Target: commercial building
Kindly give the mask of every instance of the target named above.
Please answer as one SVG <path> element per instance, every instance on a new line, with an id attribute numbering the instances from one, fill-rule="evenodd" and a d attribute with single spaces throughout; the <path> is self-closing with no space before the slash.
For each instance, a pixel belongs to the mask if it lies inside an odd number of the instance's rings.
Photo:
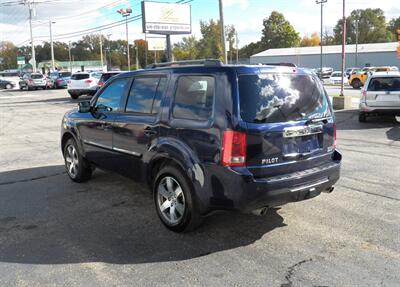
<path id="1" fill-rule="evenodd" d="M 106 65 L 102 66 L 101 61 L 97 61 L 93 60 L 95 61 L 70 61 L 72 62 L 66 61 L 55 61 L 55 65 L 58 70 L 62 70 L 75 72 L 80 71 L 88 71 L 93 70 L 106 71 L 107 69 Z M 43 70 L 47 71 L 51 69 L 52 65 L 51 61 L 44 61 L 46 62 L 41 62 L 38 64 L 38 68 L 41 72 Z"/>
<path id="2" fill-rule="evenodd" d="M 396 66 L 400 67 L 400 60 L 397 56 L 396 50 L 399 44 L 396 42 L 391 42 L 387 43 L 359 44 L 356 49 L 356 45 L 346 45 L 346 67 L 384 66 Z M 250 64 L 260 64 L 284 62 L 288 62 L 296 64 L 298 66 L 310 68 L 316 68 L 320 67 L 320 46 L 316 46 L 312 47 L 301 47 L 289 48 L 271 49 L 261 52 L 250 57 Z M 341 70 L 341 45 L 323 46 L 323 67 L 331 67 L 335 70 Z"/>

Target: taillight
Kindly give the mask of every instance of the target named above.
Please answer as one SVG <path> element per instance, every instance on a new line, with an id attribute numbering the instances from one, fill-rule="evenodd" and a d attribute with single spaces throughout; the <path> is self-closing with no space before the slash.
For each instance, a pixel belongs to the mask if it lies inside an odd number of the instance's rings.
<path id="1" fill-rule="evenodd" d="M 335 150 L 337 145 L 336 136 L 336 129 L 337 131 L 336 123 L 334 123 L 333 126 L 333 147 Z"/>
<path id="2" fill-rule="evenodd" d="M 103 82 L 99 82 L 98 85 L 98 87 L 102 87 L 103 86 Z"/>
<path id="3" fill-rule="evenodd" d="M 244 166 L 246 159 L 246 134 L 242 132 L 232 131 L 223 131 L 222 141 L 221 156 L 221 165 L 226 166 Z"/>
<path id="4" fill-rule="evenodd" d="M 86 83 L 91 83 L 93 81 L 89 79 L 84 81 Z"/>
<path id="5" fill-rule="evenodd" d="M 366 97 L 366 91 L 363 89 L 361 92 L 361 99 L 365 99 Z"/>

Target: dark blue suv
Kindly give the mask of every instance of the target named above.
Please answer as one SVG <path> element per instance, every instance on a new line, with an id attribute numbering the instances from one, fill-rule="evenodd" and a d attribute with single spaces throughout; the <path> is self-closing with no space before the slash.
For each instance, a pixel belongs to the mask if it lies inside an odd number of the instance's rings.
<path id="1" fill-rule="evenodd" d="M 213 59 L 201 62 L 169 63 L 139 71 L 120 74 L 109 80 L 96 94 L 90 102 L 81 102 L 78 108 L 67 113 L 62 120 L 61 143 L 67 171 L 72 181 L 83 182 L 89 179 L 95 166 L 114 171 L 149 184 L 154 195 L 155 207 L 162 222 L 170 229 L 177 232 L 190 230 L 196 227 L 204 216 L 215 210 L 237 210 L 262 214 L 269 207 L 311 198 L 323 192 L 331 192 L 335 183 L 339 179 L 341 156 L 336 149 L 336 129 L 332 107 L 319 79 L 308 70 L 286 66 L 227 66 Z"/>

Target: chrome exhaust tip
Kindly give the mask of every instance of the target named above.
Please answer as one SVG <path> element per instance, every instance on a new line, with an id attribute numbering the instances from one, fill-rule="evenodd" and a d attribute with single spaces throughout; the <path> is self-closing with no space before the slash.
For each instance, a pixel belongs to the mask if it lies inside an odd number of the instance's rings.
<path id="1" fill-rule="evenodd" d="M 334 188 L 335 187 L 330 187 L 322 191 L 325 193 L 329 193 L 333 192 Z"/>
<path id="2" fill-rule="evenodd" d="M 266 215 L 267 211 L 268 211 L 268 207 L 261 207 L 263 208 L 256 209 L 250 212 L 253 214 L 258 216 L 262 216 Z"/>

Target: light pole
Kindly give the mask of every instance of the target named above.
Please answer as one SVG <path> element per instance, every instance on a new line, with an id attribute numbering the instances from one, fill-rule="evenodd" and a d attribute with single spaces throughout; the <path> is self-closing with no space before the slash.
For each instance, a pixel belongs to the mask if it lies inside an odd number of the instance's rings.
<path id="1" fill-rule="evenodd" d="M 132 13 L 132 9 L 130 8 L 125 8 L 117 10 L 117 13 L 121 14 L 124 18 L 125 16 L 126 28 L 126 32 L 127 50 L 127 55 L 128 71 L 130 71 L 130 60 L 129 47 L 128 30 L 128 22 L 127 17 Z"/>
<path id="2" fill-rule="evenodd" d="M 355 23 L 356 25 L 356 39 L 355 56 L 355 67 L 358 67 L 358 38 L 359 30 L 358 32 L 359 26 L 359 19 L 356 19 Z"/>
<path id="3" fill-rule="evenodd" d="M 55 24 L 55 22 L 52 22 L 50 19 L 49 22 L 50 36 L 51 52 L 52 68 L 53 71 L 55 71 L 55 65 L 54 52 L 54 48 L 52 34 L 52 24 Z"/>
<path id="4" fill-rule="evenodd" d="M 224 62 L 226 65 L 227 61 L 226 43 L 225 41 L 225 33 L 224 20 L 223 5 L 222 0 L 219 0 L 219 5 L 220 23 L 220 29 L 222 45 L 224 57 Z"/>
<path id="5" fill-rule="evenodd" d="M 33 38 L 32 25 L 32 15 L 34 7 L 33 8 L 33 3 L 29 2 L 28 1 L 29 15 L 29 20 L 30 32 L 31 44 L 32 62 L 32 68 L 33 72 L 36 72 L 36 67 L 35 50 Z M 27 1 L 23 2 L 26 4 Z"/>
<path id="6" fill-rule="evenodd" d="M 72 73 L 71 58 L 71 42 L 70 40 L 68 44 L 69 54 L 69 64 L 70 72 Z"/>
<path id="7" fill-rule="evenodd" d="M 345 54 L 346 36 L 346 24 L 345 5 L 345 0 L 341 0 L 343 1 L 343 5 L 342 10 L 343 8 L 342 14 L 343 12 L 342 27 L 342 47 L 341 66 L 342 75 L 341 82 L 341 87 L 340 96 L 344 97 L 344 85 L 345 67 Z"/>
<path id="8" fill-rule="evenodd" d="M 109 64 L 107 66 L 108 71 L 112 69 L 111 56 L 111 47 L 110 36 L 113 34 L 107 34 L 108 42 L 109 59 Z"/>
<path id="9" fill-rule="evenodd" d="M 103 51 L 102 38 L 102 34 L 101 33 L 99 37 L 100 53 L 101 68 L 103 72 L 104 71 L 103 68 L 104 70 L 103 55 Z"/>
<path id="10" fill-rule="evenodd" d="M 323 58 L 323 4 L 327 2 L 327 0 L 316 0 L 316 4 L 319 4 L 321 7 L 321 14 L 320 19 L 321 17 L 320 30 L 321 28 L 320 35 L 320 78 L 322 79 Z"/>

